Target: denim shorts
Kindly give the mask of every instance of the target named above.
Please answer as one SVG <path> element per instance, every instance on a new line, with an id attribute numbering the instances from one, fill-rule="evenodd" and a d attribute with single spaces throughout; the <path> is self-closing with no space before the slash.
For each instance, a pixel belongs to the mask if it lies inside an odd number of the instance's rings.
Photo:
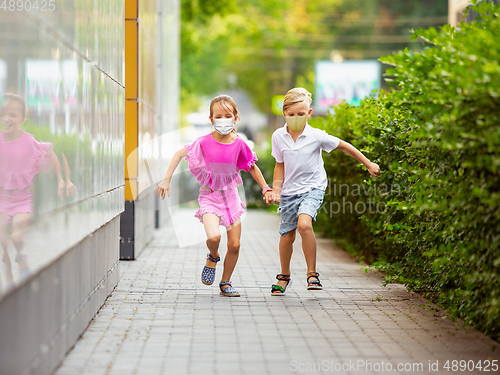
<path id="1" fill-rule="evenodd" d="M 284 237 L 289 232 L 297 228 L 298 218 L 300 214 L 306 214 L 312 217 L 314 222 L 316 219 L 317 213 L 323 201 L 324 194 L 323 190 L 313 188 L 310 191 L 300 194 L 288 196 L 281 196 L 281 200 L 279 210 L 281 217 L 279 234 Z"/>

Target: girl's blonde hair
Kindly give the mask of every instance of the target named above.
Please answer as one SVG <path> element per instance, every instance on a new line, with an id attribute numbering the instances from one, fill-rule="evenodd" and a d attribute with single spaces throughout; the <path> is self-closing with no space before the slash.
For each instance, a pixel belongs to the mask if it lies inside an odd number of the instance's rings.
<path id="1" fill-rule="evenodd" d="M 240 113 L 234 100 L 228 95 L 219 95 L 212 100 L 210 104 L 210 118 L 213 118 L 213 109 L 214 105 L 218 103 L 223 107 L 229 111 L 233 113 L 234 116 L 236 121 L 240 119 Z M 232 133 L 237 133 L 236 129 L 232 129 Z"/>
<path id="2" fill-rule="evenodd" d="M 305 101 L 307 101 L 309 107 L 312 103 L 312 95 L 306 89 L 299 87 L 289 90 L 286 94 L 283 103 L 283 111 L 286 111 L 290 107 L 298 103 Z"/>

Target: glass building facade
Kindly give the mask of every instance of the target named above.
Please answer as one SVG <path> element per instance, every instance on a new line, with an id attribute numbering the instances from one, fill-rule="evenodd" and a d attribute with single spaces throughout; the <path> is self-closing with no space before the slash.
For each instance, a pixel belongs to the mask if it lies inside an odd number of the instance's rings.
<path id="1" fill-rule="evenodd" d="M 45 11 L 35 9 L 18 11 L 0 10 L 0 98 L 3 111 L 8 113 L 11 100 L 4 94 L 15 94 L 26 103 L 26 115 L 24 121 L 16 126 L 18 133 L 25 132 L 41 143 L 49 143 L 51 147 L 39 160 L 29 159 L 30 154 L 14 156 L 15 148 L 24 147 L 24 142 L 10 142 L 7 136 L 0 144 L 0 154 L 3 149 L 0 171 L 1 207 L 2 242 L 4 262 L 1 272 L 2 293 L 12 289 L 25 277 L 50 263 L 67 249 L 77 244 L 87 236 L 119 215 L 123 209 L 124 179 L 123 157 L 124 131 L 124 75 L 123 4 L 120 0 L 100 1 L 60 1 L 51 3 L 54 7 Z M 29 191 L 32 197 L 31 210 L 16 201 L 18 190 Z M 24 225 L 16 225 L 17 213 L 24 213 Z M 29 181 L 17 182 L 25 173 L 33 174 Z M 3 120 L 1 132 L 9 133 L 9 129 Z M 16 245 L 16 234 L 21 237 L 22 247 Z M 38 174 L 31 171 L 38 168 Z"/>
<path id="2" fill-rule="evenodd" d="M 166 219 L 154 195 L 154 187 L 168 161 L 159 150 L 169 143 L 163 140 L 178 127 L 179 55 L 178 48 L 179 0 L 22 0 L 9 2 L 0 11 L 0 233 L 2 260 L 0 267 L 0 373 L 51 373 L 88 324 L 117 283 L 119 258 L 134 259 L 152 237 L 155 225 Z"/>

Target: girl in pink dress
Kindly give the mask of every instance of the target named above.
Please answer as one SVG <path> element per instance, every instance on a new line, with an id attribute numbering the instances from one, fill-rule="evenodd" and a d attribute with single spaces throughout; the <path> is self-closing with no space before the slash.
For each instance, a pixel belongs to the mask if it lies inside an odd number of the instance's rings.
<path id="1" fill-rule="evenodd" d="M 245 142 L 237 136 L 234 126 L 239 117 L 239 112 L 233 99 L 225 94 L 213 99 L 210 105 L 210 113 L 209 120 L 215 128 L 213 132 L 196 139 L 193 143 L 186 145 L 175 154 L 163 179 L 156 189 L 156 194 L 164 200 L 166 194 L 170 197 L 170 184 L 171 178 L 182 158 L 186 159 L 191 172 L 201 184 L 199 199 L 200 208 L 195 215 L 203 224 L 207 235 L 206 243 L 209 251 L 206 263 L 203 269 L 201 278 L 204 285 L 212 285 L 215 279 L 215 271 L 216 263 L 220 260 L 219 251 L 219 245 L 221 237 L 219 225 L 227 227 L 228 247 L 224 263 L 224 269 L 219 287 L 222 295 L 232 297 L 241 296 L 232 286 L 230 280 L 238 258 L 240 245 L 241 229 L 241 216 L 244 212 L 245 205 L 240 199 L 236 185 L 243 183 L 238 171 L 243 170 L 250 173 L 263 190 L 264 198 L 267 204 L 271 204 L 272 190 L 267 184 L 261 172 L 255 163 L 258 159 Z"/>
<path id="2" fill-rule="evenodd" d="M 16 250 L 15 260 L 19 265 L 22 277 L 26 278 L 30 275 L 25 255 L 21 252 L 24 244 L 23 237 L 32 216 L 33 207 L 32 196 L 33 178 L 39 171 L 50 163 L 53 164 L 59 183 L 59 193 L 61 197 L 66 186 L 60 172 L 60 165 L 56 156 L 52 150 L 52 143 L 39 142 L 30 134 L 19 129 L 26 118 L 26 106 L 24 101 L 21 97 L 11 94 L 6 94 L 6 103 L 1 110 L 0 117 L 4 129 L 0 134 L 0 240 L 3 251 L 3 261 L 5 266 L 7 283 L 8 288 L 14 286 L 10 257 L 7 250 L 8 229 L 9 223 L 12 227 L 11 240 Z"/>

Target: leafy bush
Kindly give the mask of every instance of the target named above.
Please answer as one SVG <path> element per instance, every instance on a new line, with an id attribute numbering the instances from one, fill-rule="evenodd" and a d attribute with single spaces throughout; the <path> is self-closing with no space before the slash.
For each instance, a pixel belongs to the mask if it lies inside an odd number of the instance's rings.
<path id="1" fill-rule="evenodd" d="M 364 100 L 359 107 L 337 106 L 333 116 L 316 120 L 313 124 L 354 145 L 382 168 L 379 179 L 371 178 L 356 160 L 336 152 L 325 155 L 325 166 L 330 179 L 330 186 L 319 214 L 318 226 L 324 233 L 349 244 L 349 250 L 388 271 L 389 278 L 401 280 L 412 290 L 422 292 L 454 314 L 497 340 L 500 336 L 500 156 L 498 149 L 500 142 L 500 38 L 499 5 L 481 1 L 474 9 L 480 17 L 470 24 L 461 23 L 456 30 L 447 24 L 439 30 L 432 28 L 415 32 L 413 38 L 421 37 L 429 45 L 420 53 L 410 53 L 406 49 L 380 60 L 390 66 L 387 79 L 396 89 Z M 339 183 L 348 185 L 351 190 L 345 195 L 339 195 Z M 358 213 L 343 202 L 360 203 Z M 337 207 L 345 207 L 345 212 L 334 214 Z M 357 185 L 361 186 L 361 193 L 353 194 Z"/>

